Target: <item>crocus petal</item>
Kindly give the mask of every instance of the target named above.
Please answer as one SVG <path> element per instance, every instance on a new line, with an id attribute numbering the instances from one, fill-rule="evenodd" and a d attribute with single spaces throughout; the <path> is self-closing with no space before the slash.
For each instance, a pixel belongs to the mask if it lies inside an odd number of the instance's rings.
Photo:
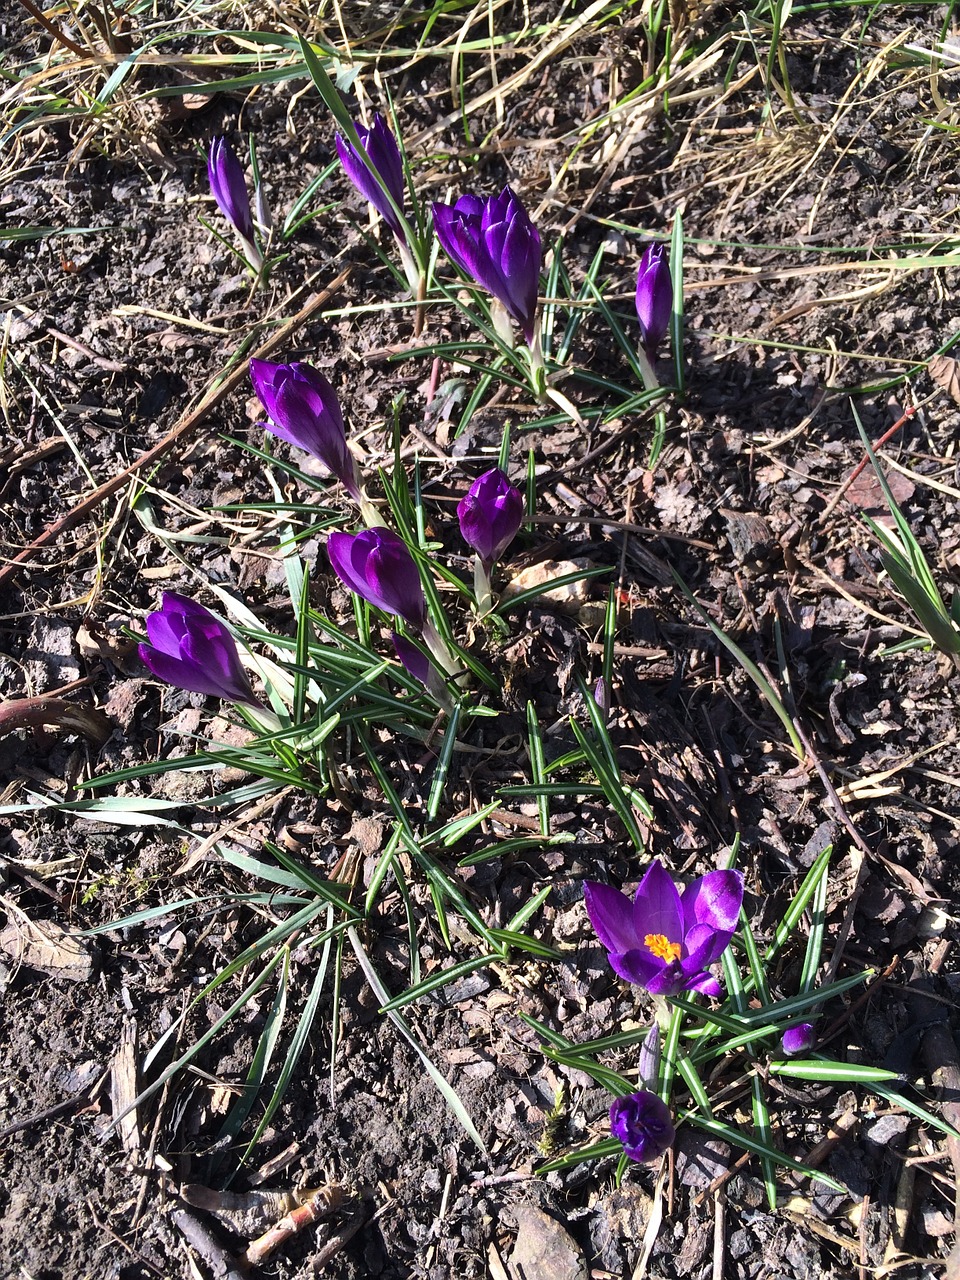
<path id="1" fill-rule="evenodd" d="M 634 948 L 622 954 L 608 952 L 608 960 L 615 973 L 628 983 L 651 990 L 650 984 L 661 975 L 667 966 L 662 959 L 652 954 L 647 948 L 639 949 Z"/>
<path id="2" fill-rule="evenodd" d="M 722 988 L 720 983 L 712 974 L 705 972 L 691 978 L 684 989 L 715 998 L 722 996 Z"/>
<path id="3" fill-rule="evenodd" d="M 684 953 L 682 962 L 686 971 L 690 973 L 698 972 L 718 960 L 730 943 L 731 933 L 717 930 L 707 924 L 694 926 L 684 937 Z"/>
<path id="4" fill-rule="evenodd" d="M 163 612 L 155 612 L 146 617 L 146 627 L 149 643 L 153 648 L 170 656 L 178 657 L 183 630 L 182 620 L 178 618 L 175 623 L 173 619 Z"/>
<path id="5" fill-rule="evenodd" d="M 141 642 L 138 648 L 140 659 L 153 675 L 165 682 L 187 691 L 212 696 L 214 692 L 211 678 L 198 669 L 195 664 L 186 662 Z"/>
<path id="6" fill-rule="evenodd" d="M 699 924 L 705 924 L 718 931 L 732 935 L 738 922 L 744 891 L 743 873 L 735 870 L 723 870 L 710 873 L 694 881 L 684 890 L 681 899 L 685 929 L 689 930 Z"/>
<path id="7" fill-rule="evenodd" d="M 633 905 L 628 897 L 611 887 L 599 882 L 586 881 L 583 886 L 585 906 L 592 925 L 599 939 L 608 952 L 620 955 L 631 952 L 643 942 L 638 938 L 634 925 Z"/>
<path id="8" fill-rule="evenodd" d="M 394 632 L 391 636 L 395 650 L 400 661 L 409 674 L 426 687 L 431 677 L 431 664 L 427 656 L 416 646 L 402 636 Z"/>
<path id="9" fill-rule="evenodd" d="M 650 994 L 658 996 L 675 996 L 688 987 L 688 976 L 680 961 L 673 961 L 668 964 L 663 964 L 659 971 L 644 984 Z"/>
<path id="10" fill-rule="evenodd" d="M 290 368 L 285 365 L 251 358 L 249 364 L 249 371 L 255 392 L 265 411 L 271 419 L 275 419 L 276 415 L 277 378 L 281 371 Z"/>
<path id="11" fill-rule="evenodd" d="M 347 588 L 365 599 L 369 599 L 367 585 L 361 566 L 355 569 L 352 554 L 356 536 L 340 532 L 333 532 L 327 538 L 327 553 L 334 571 Z"/>
<path id="12" fill-rule="evenodd" d="M 510 298 L 508 308 L 517 320 L 523 330 L 528 341 L 532 340 L 533 325 L 539 293 L 539 275 L 542 259 L 541 241 L 537 229 L 527 220 L 525 226 L 517 219 L 509 224 L 500 261 L 501 272 Z"/>
<path id="13" fill-rule="evenodd" d="M 678 944 L 682 942 L 683 932 L 683 920 L 680 895 L 671 877 L 658 859 L 654 859 L 637 889 L 633 907 L 634 935 L 642 941 L 648 935 L 663 936 L 668 942 Z"/>
<path id="14" fill-rule="evenodd" d="M 437 236 L 444 250 L 457 266 L 467 274 L 472 274 L 470 266 L 460 251 L 465 242 L 477 240 L 485 205 L 484 201 L 472 194 L 463 195 L 453 206 L 437 202 L 432 205 L 433 220 Z"/>

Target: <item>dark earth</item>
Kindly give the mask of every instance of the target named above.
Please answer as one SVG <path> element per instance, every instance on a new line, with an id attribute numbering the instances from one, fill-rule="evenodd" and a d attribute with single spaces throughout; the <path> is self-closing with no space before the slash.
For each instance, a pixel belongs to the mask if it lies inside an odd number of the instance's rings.
<path id="1" fill-rule="evenodd" d="M 471 849 L 539 830 L 535 803 L 515 797 L 443 857 L 483 920 L 499 928 L 544 885 L 552 891 L 526 927 L 563 958 L 523 957 L 475 969 L 402 1010 L 416 1038 L 455 1090 L 487 1149 L 473 1144 L 344 942 L 335 1059 L 332 976 L 286 1094 L 241 1166 L 276 1073 L 238 1138 L 217 1140 L 266 1028 L 276 988 L 268 984 L 180 1071 L 124 1118 L 125 1106 L 220 1018 L 243 989 L 239 976 L 188 1008 L 204 984 L 284 916 L 284 906 L 228 899 L 264 889 L 223 851 L 270 862 L 268 842 L 329 879 L 353 866 L 361 902 L 392 818 L 355 737 L 342 741 L 350 794 L 278 788 L 227 804 L 197 805 L 252 778 L 167 771 L 96 793 L 171 800 L 163 826 L 113 823 L 43 806 L 80 798 L 84 779 L 193 751 L 193 736 L 237 735 L 212 702 L 149 679 L 129 638 L 166 588 L 217 606 L 222 587 L 278 634 L 293 630 L 276 520 L 217 508 L 277 500 L 263 463 L 226 437 L 263 444 L 246 378 L 146 467 L 40 547 L 31 544 L 170 434 L 239 351 L 246 357 L 348 269 L 347 278 L 287 336 L 275 359 L 308 359 L 334 382 L 369 475 L 392 467 L 394 414 L 407 467 L 420 454 L 423 502 L 442 558 L 466 572 L 453 506 L 512 426 L 511 476 L 520 484 L 533 450 L 538 521 L 513 544 L 505 577 L 549 559 L 604 567 L 569 613 L 543 599 L 509 612 L 510 633 L 494 651 L 500 716 L 467 723 L 440 809 L 445 821 L 530 780 L 524 708 L 532 699 L 550 760 L 573 747 L 568 721 L 599 674 L 603 604 L 613 583 L 619 606 L 610 730 L 624 779 L 649 799 L 648 849 L 684 880 L 723 864 L 736 839 L 756 936 L 768 940 L 815 856 L 832 843 L 823 979 L 874 969 L 875 977 L 822 1010 L 820 1050 L 840 1060 L 890 1067 L 913 1102 L 957 1120 L 958 669 L 936 649 L 885 654 L 918 626 L 883 574 L 863 512 L 882 513 L 882 491 L 864 459 L 853 409 L 873 442 L 948 601 L 960 571 L 957 334 L 957 71 L 915 52 L 950 32 L 946 6 L 796 6 L 772 58 L 770 20 L 719 5 L 674 8 L 670 86 L 641 87 L 666 50 L 644 30 L 640 5 L 494 5 L 496 85 L 487 11 L 448 6 L 418 51 L 427 16 L 387 5 L 302 9 L 104 10 L 114 55 L 89 13 L 50 10 L 59 29 L 102 59 L 78 60 L 25 10 L 0 4 L 5 73 L 2 220 L 0 692 L 6 701 L 51 694 L 109 718 L 105 744 L 52 716 L 22 727 L 0 708 L 3 995 L 0 1275 L 41 1280 L 235 1276 L 243 1249 L 287 1211 L 250 1193 L 343 1186 L 345 1202 L 283 1244 L 250 1276 L 440 1278 L 960 1276 L 953 1240 L 960 1145 L 861 1087 L 769 1079 L 775 1145 L 841 1181 L 849 1195 L 779 1169 L 777 1212 L 766 1203 L 760 1161 L 685 1125 L 664 1167 L 631 1165 L 618 1187 L 614 1157 L 537 1176 L 540 1162 L 605 1137 L 608 1095 L 585 1074 L 550 1064 L 524 1013 L 578 1043 L 650 1021 L 648 997 L 615 979 L 582 909 L 585 877 L 632 889 L 646 867 L 603 797 L 555 800 L 550 829 L 569 841 L 456 869 Z M 505 384 L 485 396 L 464 430 L 449 378 L 474 391 L 477 374 L 417 347 L 469 335 L 451 304 L 437 303 L 418 339 L 402 291 L 371 249 L 365 209 L 336 165 L 331 117 L 305 75 L 212 92 L 204 82 L 248 73 L 234 30 L 297 31 L 360 55 L 347 104 L 375 109 L 391 97 L 423 200 L 514 185 L 579 293 L 600 248 L 603 294 L 630 335 L 636 264 L 645 239 L 684 217 L 685 392 L 668 398 L 666 444 L 651 470 L 652 411 L 578 423 Z M 242 147 L 252 132 L 277 225 L 311 180 L 328 170 L 263 290 L 198 220 L 225 229 L 208 196 L 203 150 L 222 132 Z M 407 907 L 391 879 L 357 938 L 391 996 L 411 985 Z M 423 875 L 405 864 L 423 975 L 478 954 L 477 940 L 452 912 L 448 950 Z M 415 742 L 377 726 L 375 743 L 405 807 L 422 818 L 438 739 Z M 674 569 L 720 628 L 776 680 L 805 744 L 800 762 L 770 704 L 673 583 Z M 570 363 L 636 391 L 599 309 L 585 307 Z M 317 608 L 350 627 L 353 615 L 314 531 L 300 544 Z M 744 1060 L 708 1082 L 727 1123 L 751 1130 Z M 87 108 L 124 54 L 159 33 L 167 37 L 98 116 Z M 318 974 L 319 949 L 291 946 L 287 1026 L 295 1026 Z M 602 390 L 572 373 L 561 390 L 583 410 L 604 404 Z M 197 905 L 95 935 L 121 917 L 186 898 Z M 794 991 L 806 925 L 770 980 Z M 318 518 L 353 519 L 337 489 L 319 486 Z M 250 1216 L 210 1214 L 218 1192 L 238 1197 Z M 91 234 L 21 236 L 20 228 L 95 228 Z M 304 500 L 304 486 L 276 471 L 289 501 Z"/>

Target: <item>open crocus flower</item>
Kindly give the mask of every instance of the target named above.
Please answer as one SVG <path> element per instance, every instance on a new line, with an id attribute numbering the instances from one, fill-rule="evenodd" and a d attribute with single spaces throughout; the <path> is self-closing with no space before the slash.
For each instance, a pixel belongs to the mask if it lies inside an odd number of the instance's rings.
<path id="1" fill-rule="evenodd" d="M 615 1099 L 610 1109 L 610 1121 L 612 1134 L 623 1143 L 626 1155 L 632 1160 L 643 1163 L 651 1162 L 659 1158 L 673 1143 L 675 1136 L 675 1128 L 668 1108 L 659 1096 L 647 1090 L 643 1090 Z"/>
<path id="2" fill-rule="evenodd" d="M 250 373 L 255 391 L 269 419 L 265 426 L 271 433 L 308 452 L 338 478 L 356 501 L 360 501 L 360 491 L 355 462 L 347 446 L 341 410 L 333 387 L 319 371 L 304 362 L 276 363 L 255 359 L 250 360 Z"/>
<path id="3" fill-rule="evenodd" d="M 335 141 L 339 157 L 345 173 L 360 193 L 380 214 L 400 241 L 405 239 L 404 228 L 387 194 L 392 198 L 395 205 L 402 210 L 404 202 L 404 183 L 403 164 L 398 146 L 385 121 L 378 112 L 370 129 L 356 125 L 357 134 L 363 149 L 382 180 L 382 186 L 351 143 L 338 134 Z"/>
<path id="4" fill-rule="evenodd" d="M 139 645 L 139 657 L 153 674 L 164 681 L 186 690 L 245 704 L 258 708 L 262 706 L 254 694 L 241 663 L 234 638 L 225 625 L 200 604 L 176 593 L 164 592 L 160 610 L 147 615 L 146 624 L 149 643 Z"/>
<path id="5" fill-rule="evenodd" d="M 254 270 L 258 270 L 264 261 L 257 245 L 249 195 L 242 166 L 235 153 L 224 137 L 217 137 L 212 141 L 208 157 L 208 177 L 212 195 L 224 216 L 237 233 L 242 242 L 246 259 Z"/>
<path id="6" fill-rule="evenodd" d="M 646 246 L 639 265 L 636 295 L 636 307 L 641 333 L 641 344 L 648 357 L 653 358 L 669 327 L 673 304 L 673 284 L 665 244 L 658 243 Z"/>
<path id="7" fill-rule="evenodd" d="M 417 631 L 423 632 L 426 621 L 426 605 L 418 569 L 405 543 L 388 528 L 370 528 L 356 535 L 339 532 L 331 533 L 328 538 L 327 549 L 331 564 L 338 577 L 349 589 L 371 604 L 389 614 L 401 617 Z"/>
<path id="8" fill-rule="evenodd" d="M 668 996 L 691 990 L 713 995 L 721 994 L 718 981 L 706 970 L 725 952 L 735 929 L 743 898 L 743 874 L 735 870 L 712 871 L 691 883 L 681 894 L 659 860 L 654 860 L 639 886 L 633 902 L 613 888 L 598 882 L 585 882 L 584 893 L 588 915 L 616 973 L 629 982 L 643 987 L 653 995 Z"/>
<path id="9" fill-rule="evenodd" d="M 433 203 L 433 220 L 438 239 L 452 261 L 498 300 L 521 328 L 528 346 L 533 344 L 542 252 L 540 236 L 519 200 L 508 185 L 499 196 L 484 198 L 471 194 L 464 195 L 453 205 Z"/>

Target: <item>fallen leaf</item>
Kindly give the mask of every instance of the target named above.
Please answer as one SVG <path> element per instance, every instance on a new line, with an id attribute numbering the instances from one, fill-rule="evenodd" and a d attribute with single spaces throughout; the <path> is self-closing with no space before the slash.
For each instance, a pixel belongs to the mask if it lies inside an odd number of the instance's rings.
<path id="1" fill-rule="evenodd" d="M 93 976 L 94 958 L 89 946 L 51 921 L 45 921 L 42 925 L 22 917 L 7 924 L 0 934 L 0 947 L 16 962 L 71 981 L 87 981 Z"/>
<path id="2" fill-rule="evenodd" d="M 867 466 L 862 473 L 851 482 L 846 491 L 845 498 L 852 506 L 870 514 L 877 513 L 889 515 L 889 510 L 877 474 L 871 466 Z M 912 497 L 915 491 L 915 486 L 907 477 L 896 471 L 890 471 L 887 475 L 887 481 L 894 498 L 898 505 L 902 505 Z"/>
<path id="3" fill-rule="evenodd" d="M 960 360 L 942 355 L 935 355 L 929 361 L 927 367 L 929 375 L 936 384 L 943 388 L 956 403 L 960 403 Z"/>

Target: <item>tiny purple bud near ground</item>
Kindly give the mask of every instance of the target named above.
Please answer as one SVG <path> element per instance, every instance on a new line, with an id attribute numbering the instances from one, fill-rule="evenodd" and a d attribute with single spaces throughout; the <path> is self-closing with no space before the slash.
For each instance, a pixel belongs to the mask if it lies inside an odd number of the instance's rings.
<path id="1" fill-rule="evenodd" d="M 596 682 L 593 691 L 593 697 L 596 704 L 605 718 L 609 715 L 611 702 L 609 685 L 607 681 L 601 676 Z"/>
<path id="2" fill-rule="evenodd" d="M 675 1129 L 668 1107 L 657 1094 L 644 1090 L 615 1099 L 610 1109 L 610 1121 L 612 1134 L 623 1144 L 626 1155 L 635 1162 L 647 1163 L 656 1160 L 672 1145 L 675 1137 Z"/>
<path id="3" fill-rule="evenodd" d="M 224 137 L 217 137 L 212 141 L 208 157 L 208 177 L 212 195 L 224 216 L 243 241 L 251 266 L 257 269 L 262 263 L 262 256 L 256 245 L 253 217 L 243 169 L 237 156 Z"/>
<path id="4" fill-rule="evenodd" d="M 523 497 L 499 468 L 495 468 L 478 477 L 458 505 L 457 512 L 462 537 L 489 569 L 502 555 L 518 531 L 523 517 Z"/>
<path id="5" fill-rule="evenodd" d="M 164 592 L 160 610 L 147 615 L 146 625 L 149 642 L 139 646 L 139 657 L 155 676 L 182 689 L 260 708 L 261 704 L 254 695 L 240 660 L 235 641 L 227 627 L 202 606 L 188 598 L 172 592 Z"/>
<path id="6" fill-rule="evenodd" d="M 385 121 L 378 113 L 369 129 L 357 124 L 356 129 L 362 148 L 375 167 L 383 182 L 382 187 L 363 161 L 355 147 L 340 135 L 336 134 L 336 146 L 344 172 L 363 197 L 379 212 L 396 236 L 403 241 L 405 237 L 403 226 L 384 189 L 389 193 L 397 207 L 404 209 L 404 179 L 402 158 L 397 144 Z"/>
<path id="7" fill-rule="evenodd" d="M 344 585 L 369 603 L 389 614 L 400 616 L 419 632 L 423 631 L 427 620 L 425 599 L 417 566 L 406 544 L 389 529 L 378 526 L 354 535 L 339 532 L 328 535 L 327 549 L 332 567 Z"/>
<path id="8" fill-rule="evenodd" d="M 341 411 L 334 389 L 321 373 L 305 362 L 275 363 L 254 359 L 250 360 L 250 373 L 255 391 L 269 418 L 265 426 L 272 433 L 311 454 L 341 481 L 354 499 L 360 501 L 360 492 L 355 463 L 347 445 Z"/>
<path id="9" fill-rule="evenodd" d="M 585 882 L 584 893 L 588 915 L 616 973 L 629 982 L 643 987 L 652 995 L 667 996 L 690 990 L 716 996 L 721 992 L 719 984 L 707 967 L 717 961 L 730 943 L 739 915 L 744 892 L 742 872 L 729 870 L 711 872 L 691 883 L 681 894 L 663 865 L 655 858 L 640 884 L 633 902 L 612 887 L 596 882 Z"/>
<path id="10" fill-rule="evenodd" d="M 636 306 L 641 332 L 641 343 L 648 356 L 652 358 L 667 332 L 670 322 L 673 304 L 673 286 L 667 255 L 667 246 L 661 243 L 646 246 L 639 265 L 636 295 Z"/>
<path id="11" fill-rule="evenodd" d="M 810 1023 L 801 1023 L 786 1030 L 782 1037 L 782 1046 L 785 1056 L 792 1057 L 810 1051 L 816 1042 L 816 1034 L 814 1025 Z"/>
<path id="12" fill-rule="evenodd" d="M 463 195 L 453 206 L 438 202 L 433 204 L 434 227 L 441 245 L 453 262 L 498 300 L 520 327 L 528 345 L 533 345 L 542 253 L 540 236 L 519 200 L 508 185 L 499 196 L 484 198 L 471 194 Z"/>

